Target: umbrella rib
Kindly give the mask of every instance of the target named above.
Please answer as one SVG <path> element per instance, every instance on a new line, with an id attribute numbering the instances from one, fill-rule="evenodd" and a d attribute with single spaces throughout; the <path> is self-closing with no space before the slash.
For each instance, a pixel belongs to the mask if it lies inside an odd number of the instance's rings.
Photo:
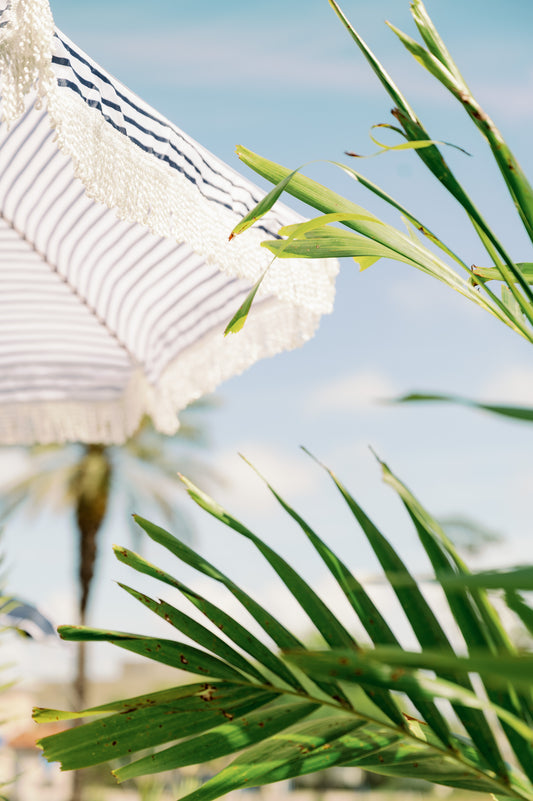
<path id="1" fill-rule="evenodd" d="M 27 243 L 33 251 L 48 267 L 79 301 L 85 306 L 94 318 L 108 333 L 125 353 L 132 364 L 137 368 L 142 369 L 142 365 L 137 358 L 119 336 L 108 324 L 105 319 L 101 317 L 97 311 L 78 291 L 68 280 L 65 276 L 60 273 L 56 265 L 49 261 L 45 253 L 44 253 L 36 247 L 35 243 L 30 240 L 23 231 L 19 230 L 12 221 L 7 218 L 2 210 L 0 210 L 0 217 L 17 235 L 22 240 Z"/>

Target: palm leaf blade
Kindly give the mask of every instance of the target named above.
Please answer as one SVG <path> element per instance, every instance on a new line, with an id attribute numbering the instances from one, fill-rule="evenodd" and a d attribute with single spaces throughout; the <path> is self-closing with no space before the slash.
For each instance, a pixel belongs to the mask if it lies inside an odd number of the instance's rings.
<path id="1" fill-rule="evenodd" d="M 58 629 L 61 638 L 68 641 L 105 641 L 158 662 L 198 675 L 227 679 L 231 681 L 241 681 L 245 678 L 241 673 L 221 660 L 188 644 L 166 639 L 149 637 L 122 632 L 76 626 L 63 626 Z"/>
<path id="2" fill-rule="evenodd" d="M 332 472 L 328 471 L 333 480 L 362 528 L 385 572 L 422 648 L 439 648 L 448 653 L 454 652 L 442 627 L 421 592 L 416 582 L 390 544 L 369 519 L 355 500 Z M 495 764 L 502 775 L 506 775 L 506 767 L 495 740 L 482 712 L 477 709 L 466 708 L 459 702 L 453 701 L 453 707 L 470 736 L 491 764 Z M 451 673 L 443 677 L 453 682 L 457 682 L 471 690 L 471 683 L 467 674 Z M 395 584 L 395 576 L 401 576 L 400 584 Z"/>
<path id="3" fill-rule="evenodd" d="M 168 770 L 172 770 L 189 765 L 209 761 L 248 747 L 264 740 L 294 724 L 317 709 L 317 704 L 302 702 L 294 702 L 259 710 L 216 727 L 207 733 L 180 743 L 156 754 L 152 754 L 114 771 L 114 775 L 121 782 L 130 778 Z"/>
<path id="4" fill-rule="evenodd" d="M 471 588 L 472 600 L 467 592 L 460 588 L 453 589 L 443 586 L 450 608 L 470 649 L 483 649 L 488 653 L 512 654 L 514 650 L 511 646 L 496 612 L 486 597 L 476 586 Z M 467 570 L 452 544 L 438 524 L 401 481 L 382 463 L 385 480 L 398 492 L 417 530 L 421 542 L 436 572 L 445 576 L 468 575 Z M 509 726 L 507 721 L 502 720 L 502 726 L 520 763 L 528 776 L 533 779 L 533 745 L 519 735 L 514 728 Z M 532 709 L 531 693 L 518 697 L 509 687 L 497 689 L 487 687 L 489 698 L 495 703 L 514 714 L 521 715 L 521 704 L 528 710 Z M 487 723 L 479 720 L 480 735 L 493 749 L 498 747 Z M 503 761 L 499 768 L 506 770 Z M 479 736 L 475 741 L 479 745 Z"/>
<path id="5" fill-rule="evenodd" d="M 263 683 L 268 683 L 267 679 L 249 662 L 238 652 L 209 630 L 171 605 L 163 601 L 158 602 L 139 592 L 119 582 L 119 585 L 148 608 L 153 611 L 195 642 L 213 653 L 240 671 L 244 672 Z"/>
<path id="6" fill-rule="evenodd" d="M 362 586 L 347 567 L 302 518 L 275 490 L 267 481 L 267 486 L 280 505 L 296 522 L 310 541 L 336 580 L 356 614 L 375 644 L 399 645 L 396 637 Z M 433 704 L 422 701 L 419 710 L 443 742 L 449 743 L 449 727 L 440 712 Z M 375 691 L 371 698 L 390 719 L 403 726 L 405 722 L 391 694 Z"/>
<path id="7" fill-rule="evenodd" d="M 356 732 L 363 724 L 347 717 L 331 717 L 295 727 L 272 737 L 264 743 L 250 749 L 212 779 L 192 793 L 184 797 L 181 801 L 208 801 L 232 790 L 273 782 L 314 771 L 337 764 L 347 757 L 349 751 L 353 751 L 353 744 L 347 745 L 341 741 L 349 732 Z M 391 733 L 385 732 L 382 740 L 383 744 L 390 741 Z M 391 736 L 397 738 L 396 734 Z"/>
<path id="8" fill-rule="evenodd" d="M 144 573 L 164 582 L 180 591 L 202 612 L 236 644 L 256 659 L 269 670 L 297 689 L 302 687 L 296 678 L 281 660 L 244 626 L 218 607 L 197 593 L 190 590 L 183 584 L 166 572 L 161 570 L 133 552 L 121 547 L 114 550 L 117 558 L 140 572 Z M 294 642 L 299 645 L 299 641 L 294 638 Z"/>
<path id="9" fill-rule="evenodd" d="M 221 684 L 217 685 L 204 685 L 204 691 L 171 703 L 150 705 L 135 709 L 130 709 L 42 739 L 40 744 L 48 761 L 60 761 L 64 770 L 76 769 L 105 762 L 176 739 L 200 733 L 215 727 L 226 721 L 228 716 L 240 716 L 245 715 L 275 699 L 277 694 L 255 688 Z"/>

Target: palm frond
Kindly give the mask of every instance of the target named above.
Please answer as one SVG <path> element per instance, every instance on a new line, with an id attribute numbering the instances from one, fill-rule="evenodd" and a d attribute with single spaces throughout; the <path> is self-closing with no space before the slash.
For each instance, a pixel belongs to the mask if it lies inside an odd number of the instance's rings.
<path id="1" fill-rule="evenodd" d="M 532 801 L 533 797 L 532 771 L 533 733 L 530 716 L 532 655 L 505 650 L 498 617 L 481 580 L 471 585 L 468 573 L 429 513 L 384 466 L 386 477 L 402 498 L 434 568 L 434 582 L 440 583 L 452 614 L 467 639 L 474 630 L 476 647 L 468 655 L 458 654 L 434 610 L 427 605 L 416 578 L 410 574 L 393 546 L 378 530 L 340 480 L 330 474 L 363 533 L 371 543 L 419 641 L 419 652 L 403 651 L 384 610 L 379 610 L 353 572 L 271 485 L 267 485 L 279 503 L 323 559 L 345 593 L 357 621 L 371 634 L 375 647 L 362 647 L 297 571 L 259 537 L 188 480 L 185 487 L 193 500 L 235 533 L 252 541 L 292 594 L 326 643 L 320 652 L 305 649 L 299 638 L 220 571 L 168 532 L 139 517 L 138 521 L 148 535 L 185 564 L 225 585 L 271 637 L 275 648 L 270 648 L 217 605 L 128 549 L 116 548 L 117 557 L 132 568 L 175 588 L 212 622 L 213 631 L 165 601 L 156 601 L 124 584 L 124 590 L 195 643 L 89 628 L 61 627 L 60 634 L 66 640 L 103 640 L 201 677 L 202 681 L 90 709 L 82 714 L 96 720 L 40 741 L 46 758 L 71 769 L 120 759 L 113 773 L 120 780 L 240 753 L 209 782 L 184 797 L 189 801 L 208 801 L 233 790 L 293 777 L 334 765 L 355 766 L 392 776 L 414 775 L 441 784 Z M 76 717 L 76 713 L 36 709 L 35 720 Z M 500 754 L 504 731 L 515 762 L 508 764 Z M 487 695 L 477 695 L 469 677 L 477 675 L 485 684 Z M 453 717 L 452 709 L 463 724 L 464 730 Z"/>
<path id="2" fill-rule="evenodd" d="M 279 233 L 289 237 L 262 243 L 279 258 L 352 256 L 364 269 L 382 258 L 400 261 L 430 275 L 484 308 L 529 341 L 533 342 L 533 291 L 530 285 L 531 263 L 516 261 L 486 220 L 444 158 L 440 142 L 432 138 L 411 105 L 349 20 L 335 0 L 329 0 L 331 6 L 395 105 L 392 113 L 398 125 L 384 125 L 403 137 L 402 144 L 392 148 L 382 146 L 381 151 L 410 148 L 465 212 L 468 224 L 472 226 L 489 258 L 489 266 L 475 266 L 471 272 L 468 259 L 459 255 L 421 220 L 381 188 L 347 165 L 334 163 L 357 181 L 359 185 L 393 207 L 427 239 L 429 244 L 440 249 L 442 256 L 416 238 L 380 221 L 362 207 L 304 176 L 300 167 L 293 171 L 241 147 L 236 149 L 240 159 L 275 186 L 233 231 L 232 235 L 240 234 L 270 209 L 283 192 L 287 192 L 327 216 L 335 215 L 342 226 L 356 231 L 357 235 L 337 227 L 319 227 L 320 218 Z M 512 201 L 529 236 L 533 241 L 533 190 L 514 155 L 493 122 L 472 95 L 420 0 L 412 2 L 412 16 L 424 43 L 419 43 L 393 26 L 389 26 L 412 56 L 443 86 L 456 97 L 486 140 L 509 191 Z M 242 328 L 253 299 L 252 293 L 235 316 Z M 501 292 L 492 289 L 488 282 L 497 279 Z M 478 293 L 471 293 L 467 287 L 478 287 Z"/>

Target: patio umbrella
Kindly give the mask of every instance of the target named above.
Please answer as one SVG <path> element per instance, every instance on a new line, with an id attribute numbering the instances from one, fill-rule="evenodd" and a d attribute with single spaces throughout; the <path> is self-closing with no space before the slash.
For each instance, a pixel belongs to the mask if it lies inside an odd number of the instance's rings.
<path id="1" fill-rule="evenodd" d="M 271 260 L 259 242 L 276 234 L 279 227 L 301 219 L 281 204 L 246 235 L 228 243 L 228 232 L 258 202 L 262 192 L 167 120 L 103 70 L 55 27 L 47 0 L 0 0 L 1 131 L 0 135 L 0 444 L 57 443 L 67 441 L 120 443 L 133 433 L 146 413 L 163 434 L 177 431 L 177 411 L 261 358 L 300 345 L 313 335 L 322 314 L 331 310 L 337 264 L 333 261 L 285 260 L 273 263 L 242 333 L 223 337 L 224 327 Z"/>

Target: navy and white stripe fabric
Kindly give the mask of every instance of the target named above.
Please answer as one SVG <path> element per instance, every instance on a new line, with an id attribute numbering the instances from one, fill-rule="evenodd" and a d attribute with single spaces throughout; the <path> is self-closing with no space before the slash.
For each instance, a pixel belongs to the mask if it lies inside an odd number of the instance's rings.
<path id="1" fill-rule="evenodd" d="M 178 410 L 260 358 L 300 344 L 313 334 L 322 313 L 331 310 L 336 263 L 293 260 L 275 264 L 243 333 L 223 338 L 223 329 L 271 258 L 258 243 L 299 218 L 282 205 L 234 243 L 227 242 L 232 227 L 262 197 L 259 190 L 154 111 L 90 60 L 56 29 L 51 37 L 40 29 L 45 0 L 0 0 L 0 38 L 4 33 L 2 75 L 6 117 L 13 117 L 13 95 L 17 90 L 9 57 L 25 51 L 29 61 L 42 48 L 34 69 L 38 90 L 24 90 L 22 114 L 0 126 L 0 443 L 58 442 L 67 440 L 120 442 L 133 433 L 144 413 L 151 415 L 157 428 L 169 434 L 176 430 Z M 28 9 L 34 13 L 36 31 L 28 30 Z M 25 11 L 18 26 L 16 11 Z"/>

